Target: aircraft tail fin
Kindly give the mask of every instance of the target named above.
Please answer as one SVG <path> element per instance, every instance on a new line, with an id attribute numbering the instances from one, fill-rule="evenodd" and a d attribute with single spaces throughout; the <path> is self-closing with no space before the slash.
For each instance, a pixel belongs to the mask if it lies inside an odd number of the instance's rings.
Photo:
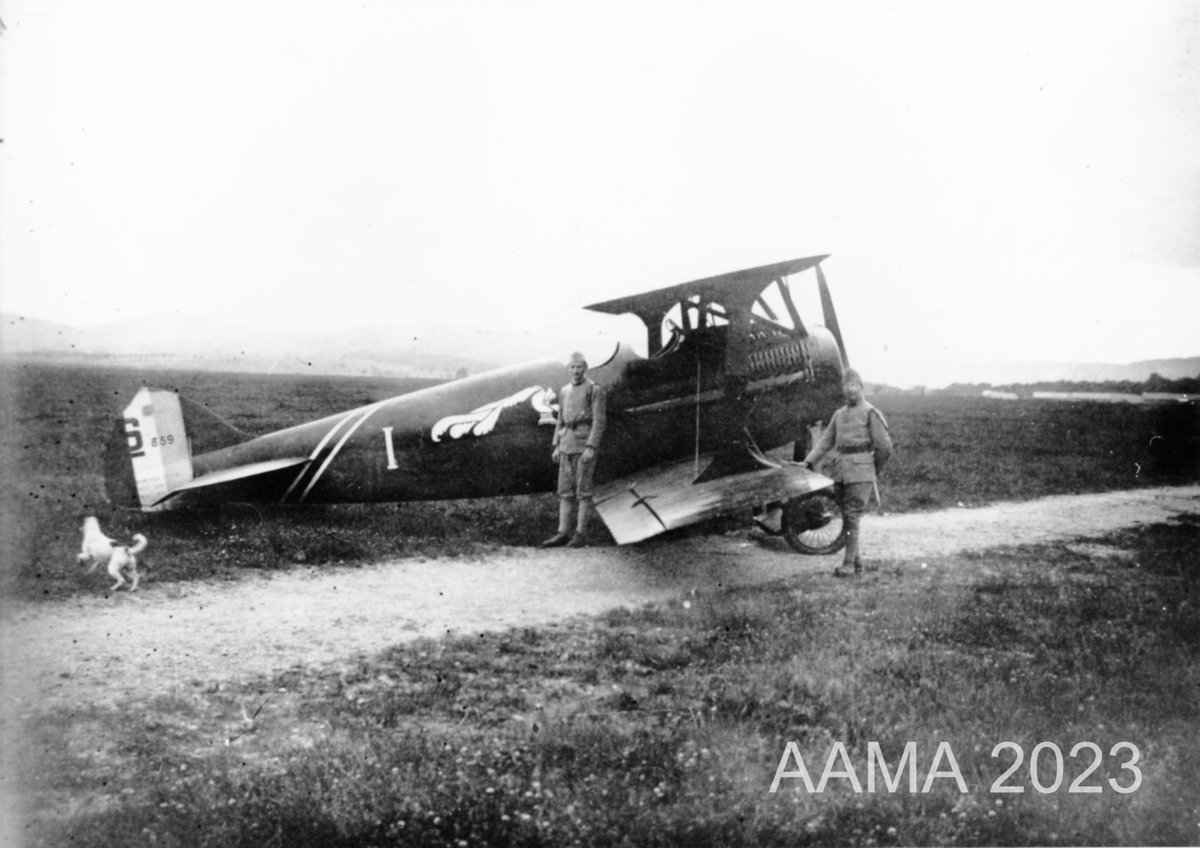
<path id="1" fill-rule="evenodd" d="M 203 407 L 171 391 L 142 387 L 116 423 L 105 450 L 105 483 L 109 498 L 116 504 L 153 511 L 169 507 L 164 501 L 170 493 L 191 482 L 194 477 L 191 458 L 194 452 L 205 452 L 246 440 L 247 436 Z"/>
<path id="2" fill-rule="evenodd" d="M 235 427 L 202 405 L 180 395 L 176 395 L 181 407 L 191 454 L 205 453 L 249 440 L 251 436 Z"/>

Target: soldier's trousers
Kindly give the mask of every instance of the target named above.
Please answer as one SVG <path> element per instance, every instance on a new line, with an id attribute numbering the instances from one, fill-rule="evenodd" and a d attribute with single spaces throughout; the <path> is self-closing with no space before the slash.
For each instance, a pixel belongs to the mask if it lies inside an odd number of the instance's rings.
<path id="1" fill-rule="evenodd" d="M 593 499 L 593 481 L 595 465 L 595 451 L 590 460 L 583 460 L 583 454 L 560 454 L 557 492 L 560 499 L 559 532 L 570 532 L 574 508 L 577 501 L 579 506 L 578 515 L 575 525 L 578 532 L 584 532 L 590 517 Z"/>
<path id="2" fill-rule="evenodd" d="M 842 508 L 846 531 L 846 540 L 843 565 L 854 566 L 860 562 L 859 545 L 859 529 L 861 517 L 873 489 L 873 482 L 856 482 L 854 483 L 844 483 L 842 489 Z"/>
<path id="3" fill-rule="evenodd" d="M 570 500 L 589 498 L 593 497 L 593 481 L 595 465 L 595 451 L 590 460 L 584 460 L 582 453 L 570 454 L 560 453 L 557 492 L 560 498 Z"/>

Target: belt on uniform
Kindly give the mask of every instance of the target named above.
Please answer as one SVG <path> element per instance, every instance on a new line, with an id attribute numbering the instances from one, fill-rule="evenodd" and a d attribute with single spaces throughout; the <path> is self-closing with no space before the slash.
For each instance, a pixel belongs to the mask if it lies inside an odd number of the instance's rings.
<path id="1" fill-rule="evenodd" d="M 590 426 L 592 423 L 592 419 L 582 419 L 572 422 L 566 422 L 563 424 L 564 428 L 573 430 L 585 425 Z"/>
<path id="2" fill-rule="evenodd" d="M 862 445 L 851 445 L 843 446 L 838 448 L 839 453 L 844 455 L 849 454 L 870 453 L 873 449 L 872 445 L 868 444 Z"/>

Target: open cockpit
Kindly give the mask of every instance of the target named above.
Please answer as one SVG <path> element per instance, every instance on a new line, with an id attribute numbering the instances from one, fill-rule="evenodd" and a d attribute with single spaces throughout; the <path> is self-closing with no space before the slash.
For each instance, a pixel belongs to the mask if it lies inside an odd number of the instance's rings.
<path id="1" fill-rule="evenodd" d="M 835 370 L 839 378 L 846 355 L 820 263 L 826 256 L 814 256 L 708 278 L 587 306 L 590 310 L 614 314 L 634 314 L 643 322 L 647 336 L 648 358 L 630 365 L 631 389 L 636 390 L 639 383 L 660 385 L 665 381 L 685 384 L 702 391 L 730 378 L 751 382 L 783 377 L 816 380 Z M 815 278 L 819 312 L 803 317 L 794 292 L 806 276 Z"/>

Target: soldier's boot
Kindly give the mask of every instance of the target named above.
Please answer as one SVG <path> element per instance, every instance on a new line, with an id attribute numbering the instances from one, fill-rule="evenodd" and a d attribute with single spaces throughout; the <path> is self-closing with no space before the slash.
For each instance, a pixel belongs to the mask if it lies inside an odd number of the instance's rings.
<path id="1" fill-rule="evenodd" d="M 572 516 L 574 504 L 572 500 L 567 498 L 561 498 L 559 504 L 559 518 L 558 529 L 556 533 L 541 543 L 541 547 L 556 547 L 568 544 L 571 539 Z"/>
<path id="2" fill-rule="evenodd" d="M 586 546 L 586 530 L 594 507 L 591 498 L 580 498 L 578 505 L 578 513 L 575 531 L 567 544 L 568 547 L 582 547 Z"/>
<path id="3" fill-rule="evenodd" d="M 847 530 L 843 562 L 834 572 L 835 576 L 848 576 L 852 573 L 856 576 L 861 574 L 862 568 L 858 550 L 858 527 L 853 527 Z"/>

